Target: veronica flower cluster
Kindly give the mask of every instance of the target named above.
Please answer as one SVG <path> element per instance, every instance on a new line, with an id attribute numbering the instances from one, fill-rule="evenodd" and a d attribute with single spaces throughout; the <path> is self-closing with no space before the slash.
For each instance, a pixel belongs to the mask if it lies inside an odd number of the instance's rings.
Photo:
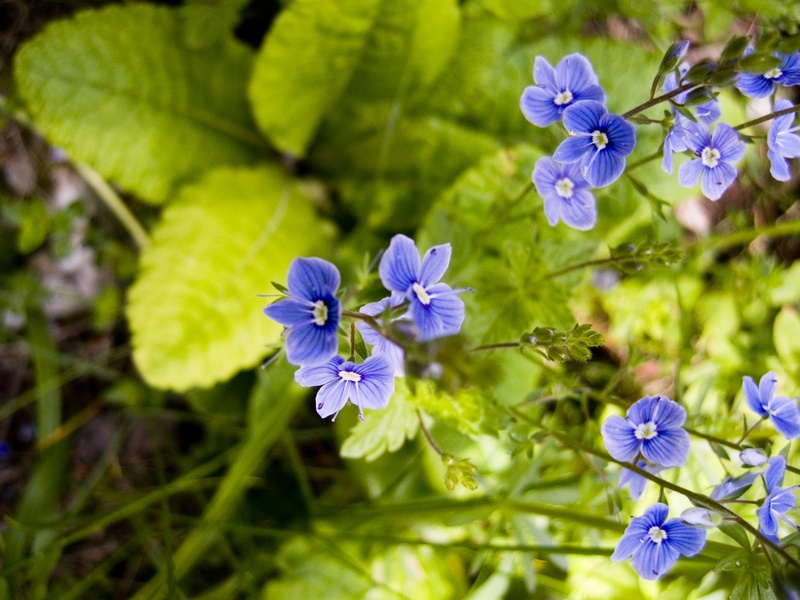
<path id="1" fill-rule="evenodd" d="M 407 325 L 404 329 L 411 341 L 426 342 L 458 333 L 464 320 L 465 305 L 458 295 L 469 288 L 454 289 L 440 281 L 449 266 L 451 251 L 450 243 L 429 248 L 421 260 L 414 241 L 403 235 L 395 235 L 379 263 L 379 277 L 391 296 L 364 306 L 354 316 L 365 315 L 356 325 L 365 343 L 373 347 L 370 355 L 357 364 L 353 355 L 347 361 L 339 354 L 339 328 L 343 315 L 342 305 L 337 295 L 341 281 L 340 274 L 335 265 L 320 258 L 297 258 L 290 264 L 286 288 L 280 287 L 283 297 L 264 309 L 265 315 L 284 326 L 285 350 L 288 362 L 300 367 L 294 377 L 301 386 L 320 387 L 316 397 L 316 407 L 320 417 L 336 416 L 348 401 L 356 405 L 363 420 L 363 408 L 378 409 L 386 406 L 394 390 L 394 377 L 403 375 L 404 355 L 402 345 L 385 334 L 381 315 L 390 315 L 390 320 Z"/>
<path id="2" fill-rule="evenodd" d="M 588 59 L 577 52 L 564 57 L 554 68 L 543 56 L 536 57 L 533 72 L 535 85 L 525 87 L 520 100 L 520 108 L 526 120 L 542 128 L 561 121 L 570 136 L 558 146 L 552 157 L 547 156 L 540 159 L 533 170 L 532 179 L 538 193 L 543 199 L 546 218 L 553 227 L 562 219 L 568 226 L 581 230 L 591 229 L 597 221 L 597 208 L 592 189 L 605 187 L 618 179 L 625 172 L 627 158 L 633 151 L 636 141 L 635 127 L 625 118 L 639 109 L 622 116 L 609 113 L 605 106 L 606 96 Z M 686 57 L 690 42 L 685 41 L 674 45 L 665 56 L 659 76 L 663 75 L 662 91 L 669 103 L 670 111 L 663 122 L 667 129 L 663 147 L 662 168 L 668 173 L 673 173 L 673 153 L 688 153 L 692 158 L 680 166 L 678 180 L 683 187 L 695 187 L 699 182 L 703 194 L 712 200 L 718 200 L 737 177 L 736 165 L 745 155 L 745 143 L 734 128 L 723 122 L 715 123 L 722 113 L 710 85 L 688 84 L 684 78 L 691 69 Z M 762 74 L 740 73 L 736 83 L 737 88 L 748 97 L 760 98 L 773 94 L 780 87 L 800 84 L 800 53 L 777 55 L 782 65 Z M 784 182 L 790 178 L 787 159 L 800 157 L 800 138 L 795 131 L 793 114 L 774 119 L 767 141 L 772 176 Z M 775 112 L 793 107 L 788 100 L 777 100 L 774 105 Z M 690 93 L 704 90 L 708 100 L 699 103 L 690 97 Z"/>
<path id="3" fill-rule="evenodd" d="M 625 417 L 611 416 L 600 427 L 607 452 L 617 461 L 634 464 L 639 468 L 655 475 L 668 468 L 683 466 L 688 458 L 690 449 L 688 432 L 683 428 L 686 418 L 685 408 L 663 396 L 647 396 L 632 404 Z M 634 569 L 644 579 L 658 579 L 672 568 L 681 555 L 691 557 L 701 552 L 705 544 L 706 530 L 719 524 L 722 518 L 706 507 L 689 508 L 678 518 L 668 519 L 669 510 L 666 504 L 659 501 L 631 520 L 612 556 L 612 561 L 631 558 Z M 762 450 L 750 447 L 739 452 L 739 459 L 748 472 L 738 476 L 729 476 L 711 491 L 710 500 L 723 504 L 735 501 L 759 479 L 763 479 L 766 496 L 760 502 L 756 512 L 760 532 L 773 543 L 780 544 L 779 527 L 782 522 L 795 531 L 800 529 L 787 514 L 797 508 L 796 486 L 783 487 L 787 464 L 785 456 L 779 455 L 769 458 Z M 747 406 L 764 420 L 769 419 L 780 434 L 790 440 L 800 437 L 800 408 L 797 401 L 775 394 L 777 379 L 772 371 L 763 376 L 757 388 L 751 377 L 744 377 L 743 390 Z M 644 491 L 648 479 L 628 469 L 623 469 L 619 481 L 620 487 L 628 486 L 632 498 L 637 501 Z"/>

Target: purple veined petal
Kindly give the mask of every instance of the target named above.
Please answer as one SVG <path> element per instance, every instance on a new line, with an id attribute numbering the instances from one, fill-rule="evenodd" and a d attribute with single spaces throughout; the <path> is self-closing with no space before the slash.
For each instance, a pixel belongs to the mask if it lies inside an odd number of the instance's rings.
<path id="1" fill-rule="evenodd" d="M 768 501 L 766 501 L 757 509 L 756 514 L 759 521 L 760 529 L 763 533 L 772 539 L 775 539 L 778 529 L 778 520 L 776 515 L 772 512 L 771 507 Z"/>
<path id="2" fill-rule="evenodd" d="M 673 156 L 674 151 L 671 146 L 669 139 L 669 133 L 665 140 L 663 148 L 662 166 L 662 170 L 669 174 L 672 174 L 674 169 Z"/>
<path id="3" fill-rule="evenodd" d="M 705 169 L 700 159 L 693 159 L 682 164 L 679 169 L 678 176 L 679 184 L 684 187 L 691 188 L 697 185 Z"/>
<path id="4" fill-rule="evenodd" d="M 586 180 L 592 187 L 599 188 L 605 187 L 615 181 L 621 176 L 625 169 L 625 158 L 619 154 L 607 148 L 606 149 L 597 151 L 588 162 L 587 168 L 584 176 Z"/>
<path id="5" fill-rule="evenodd" d="M 434 246 L 427 250 L 423 258 L 419 275 L 419 282 L 425 289 L 440 281 L 449 266 L 452 252 L 451 245 L 448 243 Z"/>
<path id="6" fill-rule="evenodd" d="M 575 95 L 594 86 L 598 86 L 599 82 L 591 64 L 585 56 L 579 53 L 572 53 L 562 58 L 558 63 L 555 70 L 556 82 L 559 90 L 569 90 Z"/>
<path id="7" fill-rule="evenodd" d="M 314 304 L 309 301 L 299 301 L 291 298 L 287 298 L 278 301 L 264 308 L 263 311 L 266 316 L 284 326 L 295 326 L 304 323 L 314 323 L 313 310 Z"/>
<path id="8" fill-rule="evenodd" d="M 719 150 L 722 161 L 733 162 L 737 162 L 743 158 L 746 150 L 746 145 L 741 139 L 738 133 L 732 127 L 725 123 L 719 123 L 716 127 L 712 139 L 712 145 Z"/>
<path id="9" fill-rule="evenodd" d="M 659 543 L 654 542 L 648 539 L 632 557 L 632 565 L 637 572 L 643 579 L 654 580 L 659 578 L 670 569 L 677 561 L 679 557 L 678 551 L 665 542 Z"/>
<path id="10" fill-rule="evenodd" d="M 620 116 L 611 114 L 606 114 L 601 119 L 601 124 L 604 128 L 609 139 L 609 144 L 608 149 L 622 157 L 627 157 L 632 153 L 635 147 L 636 139 L 635 127 Z"/>
<path id="11" fill-rule="evenodd" d="M 739 457 L 743 464 L 749 466 L 761 466 L 767 462 L 768 458 L 763 452 L 756 448 L 748 448 L 739 453 Z"/>
<path id="12" fill-rule="evenodd" d="M 718 200 L 736 178 L 737 174 L 735 167 L 725 162 L 719 162 L 715 168 L 705 168 L 701 175 L 701 189 L 706 197 L 712 200 Z"/>
<path id="13" fill-rule="evenodd" d="M 660 429 L 665 428 L 679 428 L 685 423 L 687 415 L 685 408 L 663 395 L 653 397 L 655 401 L 651 405 L 652 414 L 650 418 L 655 421 Z"/>
<path id="14" fill-rule="evenodd" d="M 678 428 L 674 429 L 659 430 L 656 436 L 650 439 L 646 439 L 642 441 L 641 448 L 642 455 L 649 461 L 665 467 L 678 467 L 684 465 L 688 458 L 690 441 L 688 433 L 682 429 Z"/>
<path id="15" fill-rule="evenodd" d="M 592 229 L 596 223 L 597 219 L 597 211 L 595 199 L 592 193 L 584 189 L 573 189 L 573 196 L 569 199 L 561 199 L 560 208 L 561 217 L 566 224 L 578 230 L 584 231 Z M 545 199 L 545 211 L 548 215 L 548 201 Z"/>
<path id="16" fill-rule="evenodd" d="M 384 286 L 390 291 L 403 293 L 407 292 L 413 283 L 417 282 L 420 266 L 420 257 L 414 241 L 402 234 L 398 234 L 393 237 L 387 250 L 382 257 L 379 266 L 379 276 Z"/>
<path id="17" fill-rule="evenodd" d="M 796 400 L 781 396 L 774 396 L 768 408 L 770 419 L 778 432 L 787 440 L 791 440 L 800 437 L 800 410 Z"/>
<path id="18" fill-rule="evenodd" d="M 535 86 L 527 86 L 524 90 L 520 98 L 520 109 L 526 119 L 531 123 L 539 127 L 546 127 L 560 120 L 562 112 L 559 106 L 554 103 L 554 95 L 544 88 L 537 85 Z"/>
<path id="19" fill-rule="evenodd" d="M 361 381 L 355 384 L 359 396 L 358 401 L 360 407 L 374 409 L 385 408 L 395 388 L 394 377 L 394 370 L 387 359 L 381 355 L 373 355 L 365 360 L 361 365 L 357 365 L 353 370 L 363 376 Z"/>
<path id="20" fill-rule="evenodd" d="M 370 316 L 376 316 L 380 315 L 388 308 L 392 307 L 392 302 L 391 297 L 387 297 L 375 302 L 367 303 L 359 309 L 360 313 Z"/>
<path id="21" fill-rule="evenodd" d="M 634 429 L 628 421 L 619 416 L 614 415 L 607 418 L 603 423 L 601 427 L 601 433 L 605 447 L 611 456 L 617 460 L 628 462 L 633 462 L 636 458 L 639 452 L 640 444 L 634 433 Z"/>
<path id="22" fill-rule="evenodd" d="M 336 331 L 330 332 L 326 328 L 310 323 L 292 327 L 287 336 L 285 347 L 287 360 L 290 364 L 303 366 L 310 365 L 318 365 L 324 363 L 336 354 L 338 347 L 338 339 Z"/>
<path id="23" fill-rule="evenodd" d="M 560 220 L 563 202 L 561 198 L 554 192 L 546 194 L 546 196 L 542 194 L 544 201 L 544 208 L 546 219 L 551 226 L 556 226 Z"/>
<path id="24" fill-rule="evenodd" d="M 646 530 L 639 535 L 628 534 L 626 529 L 626 534 L 620 539 L 614 552 L 610 558 L 613 561 L 620 561 L 628 558 L 638 551 L 642 544 L 650 542 L 645 536 L 647 535 Z"/>
<path id="25" fill-rule="evenodd" d="M 637 425 L 651 421 L 654 410 L 659 397 L 645 396 L 633 403 L 627 410 L 626 415 L 631 423 Z"/>
<path id="26" fill-rule="evenodd" d="M 711 510 L 699 507 L 691 507 L 683 511 L 680 516 L 680 519 L 684 522 L 691 525 L 710 528 L 715 527 L 721 522 L 721 516 L 718 514 L 711 511 Z"/>
<path id="27" fill-rule="evenodd" d="M 628 558 L 638 551 L 645 540 L 650 540 L 647 536 L 649 529 L 654 526 L 660 526 L 666 518 L 667 513 L 661 510 L 660 507 L 667 507 L 662 504 L 658 503 L 647 510 L 643 516 L 633 518 L 623 534 L 614 552 L 611 557 L 611 561 L 619 561 Z M 663 518 L 659 519 L 663 514 Z"/>
<path id="28" fill-rule="evenodd" d="M 555 69 L 547 59 L 541 56 L 536 56 L 534 61 L 533 74 L 534 80 L 537 85 L 544 86 L 545 90 L 552 92 L 554 96 L 559 92 Z"/>
<path id="29" fill-rule="evenodd" d="M 607 113 L 607 109 L 600 103 L 592 100 L 578 101 L 564 110 L 563 117 L 564 124 L 567 130 L 571 133 L 580 133 L 591 134 L 599 128 L 601 123 L 601 118 Z"/>
<path id="30" fill-rule="evenodd" d="M 699 121 L 706 125 L 710 125 L 719 119 L 721 115 L 721 109 L 717 100 L 711 100 L 697 106 L 695 110 L 695 115 Z"/>
<path id="31" fill-rule="evenodd" d="M 775 511 L 792 527 L 797 528 L 795 524 L 787 520 L 784 515 L 790 510 L 794 510 L 797 506 L 797 498 L 794 491 L 799 487 L 796 485 L 789 488 L 782 488 L 769 495 L 771 496 L 771 508 Z"/>
<path id="32" fill-rule="evenodd" d="M 287 286 L 291 295 L 314 302 L 324 295 L 329 294 L 334 295 L 340 284 L 340 275 L 338 270 L 332 263 L 316 257 L 307 258 L 301 257 L 293 260 L 290 266 L 287 278 Z"/>
<path id="33" fill-rule="evenodd" d="M 531 179 L 535 185 L 539 194 L 543 196 L 545 191 L 554 190 L 556 182 L 562 177 L 562 169 L 560 164 L 552 157 L 548 156 L 544 156 L 537 161 L 532 172 Z"/>
<path id="34" fill-rule="evenodd" d="M 786 460 L 783 456 L 779 455 L 770 459 L 768 466 L 764 472 L 764 476 L 765 486 L 769 495 L 771 493 L 782 485 L 786 469 Z"/>
<path id="35" fill-rule="evenodd" d="M 707 125 L 686 120 L 682 124 L 684 134 L 683 138 L 686 144 L 687 148 L 696 154 L 699 155 L 705 147 L 711 145 L 711 133 Z"/>
<path id="36" fill-rule="evenodd" d="M 784 56 L 781 67 L 782 75 L 776 79 L 781 86 L 792 86 L 800 84 L 800 52 L 794 52 Z"/>
<path id="37" fill-rule="evenodd" d="M 785 182 L 791 180 L 791 174 L 789 161 L 776 151 L 769 149 L 767 154 L 770 162 L 770 173 L 772 177 L 778 181 Z"/>
<path id="38" fill-rule="evenodd" d="M 324 418 L 333 415 L 333 421 L 346 403 L 352 390 L 352 383 L 341 379 L 337 376 L 337 380 L 331 382 L 321 387 L 316 396 L 316 408 L 320 417 Z"/>
<path id="39" fill-rule="evenodd" d="M 738 477 L 728 477 L 721 483 L 714 488 L 711 494 L 711 498 L 718 501 L 725 499 L 735 499 L 742 495 L 755 481 L 761 475 L 757 472 L 750 472 Z"/>
<path id="40" fill-rule="evenodd" d="M 767 416 L 766 405 L 761 404 L 760 394 L 753 379 L 749 376 L 745 376 L 743 379 L 743 389 L 748 407 L 762 417 Z"/>
<path id="41" fill-rule="evenodd" d="M 774 148 L 779 151 L 782 156 L 788 158 L 800 158 L 800 136 L 790 132 L 781 132 L 776 137 L 774 145 Z"/>
<path id="42" fill-rule="evenodd" d="M 706 531 L 684 523 L 678 519 L 670 519 L 663 527 L 667 534 L 666 542 L 684 556 L 690 557 L 699 554 L 705 546 L 706 540 Z"/>
<path id="43" fill-rule="evenodd" d="M 338 378 L 339 366 L 346 361 L 340 356 L 334 356 L 331 360 L 324 364 L 315 366 L 304 366 L 296 371 L 294 377 L 296 382 L 300 385 L 306 387 L 315 387 L 323 385 Z"/>
<path id="44" fill-rule="evenodd" d="M 430 341 L 437 338 L 455 334 L 459 331 L 465 317 L 465 307 L 463 302 L 449 285 L 439 283 L 425 290 L 431 299 L 428 305 L 422 303 L 417 296 L 413 297 L 409 311 L 410 316 L 420 332 L 419 341 Z"/>
<path id="45" fill-rule="evenodd" d="M 777 375 L 772 370 L 763 375 L 759 382 L 759 397 L 762 406 L 768 409 L 774 395 L 775 388 L 777 383 Z"/>
<path id="46" fill-rule="evenodd" d="M 581 160 L 588 152 L 592 152 L 597 149 L 589 135 L 580 135 L 578 136 L 570 137 L 562 141 L 554 153 L 553 157 L 556 161 L 564 163 L 574 163 Z"/>
<path id="47" fill-rule="evenodd" d="M 735 85 L 744 95 L 753 98 L 764 98 L 769 96 L 774 92 L 775 86 L 773 80 L 765 78 L 762 74 L 741 73 Z"/>

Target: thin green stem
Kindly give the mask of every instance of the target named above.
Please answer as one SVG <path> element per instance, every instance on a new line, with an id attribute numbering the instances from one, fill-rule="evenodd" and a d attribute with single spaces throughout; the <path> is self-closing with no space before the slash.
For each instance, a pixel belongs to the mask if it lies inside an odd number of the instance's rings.
<path id="1" fill-rule="evenodd" d="M 423 420 L 421 412 L 417 408 L 416 412 L 419 420 L 420 428 L 426 440 L 431 447 L 439 456 L 443 456 L 443 452 L 441 449 L 432 437 L 425 424 Z"/>
<path id="2" fill-rule="evenodd" d="M 734 450 L 741 451 L 746 449 L 739 443 L 732 442 L 703 432 L 701 432 L 689 427 L 684 427 L 685 430 L 692 436 L 730 448 Z M 791 465 L 787 465 L 786 470 L 800 475 L 800 469 Z"/>
<path id="3" fill-rule="evenodd" d="M 149 244 L 149 236 L 143 227 L 114 190 L 95 170 L 83 163 L 75 162 L 74 167 L 87 184 L 91 187 L 129 233 L 141 251 Z"/>
<path id="4" fill-rule="evenodd" d="M 660 149 L 655 152 L 629 164 L 626 169 L 626 174 L 633 170 L 648 163 L 661 157 L 662 155 L 662 148 L 658 148 Z"/>
<path id="5" fill-rule="evenodd" d="M 691 248 L 699 248 L 700 250 L 746 244 L 759 237 L 764 236 L 774 238 L 783 237 L 800 234 L 800 220 L 794 220 L 779 223 L 758 229 L 750 229 L 737 231 L 729 234 L 711 237 L 696 242 Z"/>
<path id="6" fill-rule="evenodd" d="M 763 123 L 784 115 L 795 113 L 800 111 L 800 104 L 789 108 L 774 112 L 753 120 L 741 124 L 732 128 L 738 132 L 739 131 L 748 127 Z"/>
<path id="7" fill-rule="evenodd" d="M 671 99 L 684 92 L 697 87 L 701 87 L 701 84 L 693 83 L 684 83 L 672 91 L 656 97 L 630 110 L 622 115 L 623 118 L 628 119 L 641 112 L 656 105 Z"/>

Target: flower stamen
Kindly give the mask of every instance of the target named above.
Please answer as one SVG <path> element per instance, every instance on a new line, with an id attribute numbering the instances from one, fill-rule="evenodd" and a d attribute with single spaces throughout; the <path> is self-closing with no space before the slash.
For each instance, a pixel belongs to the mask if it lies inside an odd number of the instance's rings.
<path id="1" fill-rule="evenodd" d="M 422 285 L 416 282 L 412 286 L 413 291 L 421 303 L 426 306 L 430 305 L 431 301 L 431 297 L 430 296 Z"/>
<path id="2" fill-rule="evenodd" d="M 708 146 L 702 149 L 701 156 L 701 160 L 703 165 L 710 168 L 714 168 L 718 165 L 721 155 L 718 149 Z"/>
<path id="3" fill-rule="evenodd" d="M 597 147 L 598 150 L 601 150 L 607 147 L 609 141 L 608 137 L 605 133 L 598 130 L 594 130 L 591 135 L 593 144 Z"/>
<path id="4" fill-rule="evenodd" d="M 316 325 L 321 326 L 325 325 L 328 319 L 328 307 L 323 300 L 318 300 L 314 303 L 314 307 L 312 311 L 313 321 Z"/>
<path id="5" fill-rule="evenodd" d="M 656 424 L 652 421 L 647 421 L 649 422 L 638 424 L 634 432 L 636 439 L 641 440 L 648 440 L 653 438 L 658 435 Z"/>
<path id="6" fill-rule="evenodd" d="M 556 95 L 553 100 L 554 104 L 558 106 L 562 106 L 571 102 L 574 97 L 572 93 L 568 90 L 564 90 Z"/>
<path id="7" fill-rule="evenodd" d="M 556 181 L 555 185 L 555 189 L 558 196 L 564 198 L 571 198 L 573 195 L 573 190 L 575 186 L 574 182 L 570 179 L 567 176 Z"/>

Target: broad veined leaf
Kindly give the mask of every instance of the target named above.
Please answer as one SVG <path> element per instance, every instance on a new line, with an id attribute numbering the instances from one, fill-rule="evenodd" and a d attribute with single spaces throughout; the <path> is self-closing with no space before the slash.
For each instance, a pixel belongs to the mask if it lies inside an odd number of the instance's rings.
<path id="1" fill-rule="evenodd" d="M 315 219 L 309 200 L 300 193 L 295 182 L 276 167 L 225 169 L 211 172 L 199 182 L 185 186 L 164 212 L 161 223 L 153 232 L 151 245 L 142 253 L 139 277 L 131 288 L 127 313 L 134 345 L 134 360 L 145 379 L 153 386 L 178 390 L 208 386 L 227 379 L 239 370 L 256 365 L 265 355 L 265 344 L 278 342 L 282 327 L 263 316 L 261 310 L 267 301 L 255 295 L 271 291 L 270 281 L 285 281 L 289 263 L 297 256 L 315 254 L 326 239 L 324 226 Z"/>
<path id="2" fill-rule="evenodd" d="M 139 3 L 80 13 L 73 19 L 56 22 L 23 47 L 16 59 L 15 73 L 20 92 L 35 123 L 53 144 L 63 147 L 72 158 L 91 164 L 101 175 L 151 201 L 162 202 L 177 185 L 198 177 L 213 166 L 253 164 L 267 147 L 253 126 L 246 98 L 246 84 L 253 64 L 251 51 L 231 38 L 210 48 L 192 50 L 184 45 L 183 23 L 178 11 Z"/>
<path id="3" fill-rule="evenodd" d="M 344 442 L 341 448 L 341 455 L 346 458 L 363 458 L 369 461 L 374 460 L 386 452 L 393 452 L 399 449 L 407 439 L 411 439 L 416 435 L 419 425 L 418 419 L 414 406 L 408 401 L 408 391 L 405 384 L 400 384 L 387 407 L 381 410 L 369 411 L 365 421 L 359 421 L 353 428 L 349 436 Z"/>
<path id="4" fill-rule="evenodd" d="M 261 129 L 279 150 L 304 156 L 323 118 L 352 84 L 352 95 L 369 100 L 394 99 L 401 89 L 424 88 L 434 81 L 451 56 L 456 44 L 459 16 L 455 0 L 295 0 L 277 19 L 259 54 L 249 91 L 256 119 Z"/>

